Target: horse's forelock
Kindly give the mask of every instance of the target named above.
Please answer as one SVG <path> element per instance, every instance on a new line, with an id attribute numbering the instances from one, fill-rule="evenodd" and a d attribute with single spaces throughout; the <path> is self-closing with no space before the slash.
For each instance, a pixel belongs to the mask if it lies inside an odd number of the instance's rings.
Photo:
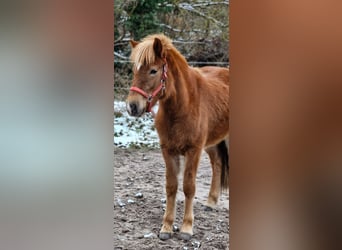
<path id="1" fill-rule="evenodd" d="M 172 42 L 169 38 L 162 34 L 158 34 L 156 35 L 152 35 L 145 37 L 137 46 L 136 45 L 132 51 L 131 58 L 137 70 L 138 70 L 144 65 L 150 65 L 155 63 L 156 57 L 155 52 L 153 46 L 155 39 L 156 38 L 157 38 L 161 41 L 163 48 L 164 51 L 168 50 L 173 48 Z"/>
<path id="2" fill-rule="evenodd" d="M 131 58 L 137 70 L 138 70 L 144 65 L 150 65 L 154 63 L 156 58 L 155 59 L 155 54 L 153 48 L 153 41 L 143 41 L 137 46 L 133 49 L 131 56 Z"/>

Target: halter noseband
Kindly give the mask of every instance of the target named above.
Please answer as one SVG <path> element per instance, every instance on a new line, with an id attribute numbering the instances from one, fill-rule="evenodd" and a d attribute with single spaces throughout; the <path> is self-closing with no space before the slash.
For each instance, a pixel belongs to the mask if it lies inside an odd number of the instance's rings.
<path id="1" fill-rule="evenodd" d="M 161 78 L 159 86 L 151 93 L 153 94 L 149 94 L 143 90 L 139 88 L 134 86 L 130 88 L 130 91 L 133 91 L 138 93 L 145 97 L 147 100 L 147 105 L 146 112 L 151 112 L 151 110 L 155 103 L 152 103 L 153 100 L 161 90 L 164 93 L 166 86 L 165 88 L 165 84 L 167 77 L 167 63 L 165 58 L 164 61 L 165 62 L 162 69 L 162 78 Z"/>

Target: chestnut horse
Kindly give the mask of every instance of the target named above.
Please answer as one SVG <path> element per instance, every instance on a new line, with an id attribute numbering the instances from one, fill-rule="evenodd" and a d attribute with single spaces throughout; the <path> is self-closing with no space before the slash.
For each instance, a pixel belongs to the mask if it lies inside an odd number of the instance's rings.
<path id="1" fill-rule="evenodd" d="M 182 227 L 180 235 L 181 239 L 189 240 L 193 234 L 193 202 L 195 191 L 196 174 L 203 148 L 209 155 L 212 167 L 212 179 L 208 199 L 206 204 L 209 208 L 216 205 L 221 189 L 228 189 L 228 151 L 227 147 L 229 126 L 229 68 L 213 67 L 194 68 L 189 66 L 186 60 L 174 46 L 169 38 L 161 34 L 147 36 L 140 42 L 130 41 L 132 49 L 131 58 L 134 64 L 133 70 L 134 74 L 133 83 L 127 99 L 127 110 L 130 115 L 138 117 L 151 110 L 152 106 L 159 100 L 159 108 L 155 118 L 155 126 L 159 136 L 162 153 L 166 166 L 166 189 L 167 199 L 165 212 L 159 238 L 164 240 L 170 238 L 176 210 L 175 202 L 178 185 L 178 174 L 180 170 L 180 154 L 185 157 L 183 184 L 183 189 L 185 197 L 185 207 Z"/>

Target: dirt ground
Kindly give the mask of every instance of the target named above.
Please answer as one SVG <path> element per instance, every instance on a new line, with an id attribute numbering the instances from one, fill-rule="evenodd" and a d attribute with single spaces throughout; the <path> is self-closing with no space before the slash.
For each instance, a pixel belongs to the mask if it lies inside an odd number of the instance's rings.
<path id="1" fill-rule="evenodd" d="M 180 182 L 177 197 L 177 211 L 174 226 L 174 233 L 171 239 L 165 241 L 159 240 L 158 235 L 162 222 L 165 205 L 165 190 L 164 186 L 165 182 L 165 168 L 162 156 L 160 150 L 134 149 L 124 149 L 114 148 L 114 249 L 133 249 L 203 249 L 207 250 L 214 249 L 228 249 L 229 234 L 228 217 L 228 194 L 225 193 L 221 195 L 217 208 L 211 211 L 204 211 L 203 205 L 207 198 L 210 186 L 211 176 L 211 169 L 209 160 L 206 154 L 203 153 L 198 171 L 196 185 L 196 194 L 194 204 L 194 235 L 190 241 L 184 241 L 177 238 L 183 215 L 183 208 L 184 196 L 182 190 L 182 177 L 178 178 Z"/>

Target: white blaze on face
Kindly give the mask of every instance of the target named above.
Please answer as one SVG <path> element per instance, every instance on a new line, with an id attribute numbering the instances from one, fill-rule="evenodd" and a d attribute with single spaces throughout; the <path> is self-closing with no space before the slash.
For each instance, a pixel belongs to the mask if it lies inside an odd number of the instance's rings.
<path id="1" fill-rule="evenodd" d="M 141 67 L 142 66 L 140 62 L 139 64 L 138 62 L 137 67 L 138 72 Z"/>

